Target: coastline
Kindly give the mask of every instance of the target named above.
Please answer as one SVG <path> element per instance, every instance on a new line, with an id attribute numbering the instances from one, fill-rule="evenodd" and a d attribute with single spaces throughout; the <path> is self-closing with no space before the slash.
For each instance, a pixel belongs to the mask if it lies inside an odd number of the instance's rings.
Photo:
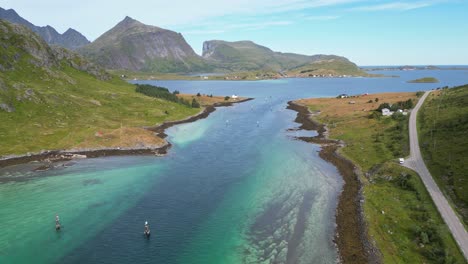
<path id="1" fill-rule="evenodd" d="M 336 212 L 336 221 L 337 227 L 334 241 L 338 249 L 340 259 L 342 263 L 380 263 L 380 253 L 369 240 L 367 230 L 362 204 L 364 200 L 362 193 L 362 184 L 359 177 L 360 172 L 352 162 L 338 153 L 338 149 L 344 145 L 343 142 L 329 139 L 326 125 L 322 124 L 311 119 L 314 114 L 307 107 L 294 102 L 290 101 L 287 108 L 297 112 L 297 116 L 294 121 L 301 124 L 300 129 L 309 130 L 316 130 L 319 134 L 314 137 L 298 137 L 297 139 L 311 143 L 320 144 L 322 148 L 319 154 L 321 158 L 333 164 L 342 176 L 345 183 L 341 192 Z"/>
<path id="2" fill-rule="evenodd" d="M 170 142 L 165 142 L 167 143 L 160 146 L 149 146 L 130 148 L 119 148 L 121 147 L 111 148 L 83 149 L 55 150 L 48 150 L 37 153 L 30 153 L 22 155 L 15 155 L 0 157 L 0 168 L 36 161 L 48 163 L 50 165 L 44 165 L 39 168 L 42 169 L 47 169 L 51 167 L 51 163 L 63 161 L 69 161 L 74 159 L 87 158 L 93 158 L 109 156 L 142 155 L 154 155 L 159 156 L 167 154 L 167 152 L 172 146 Z M 207 117 L 216 110 L 216 107 L 224 107 L 231 106 L 234 104 L 252 100 L 255 98 L 246 98 L 236 101 L 232 101 L 217 103 L 204 107 L 204 109 L 197 114 L 180 120 L 164 122 L 159 125 L 151 127 L 143 127 L 146 129 L 155 132 L 157 137 L 166 138 L 165 130 L 173 126 L 186 123 L 190 123 Z"/>

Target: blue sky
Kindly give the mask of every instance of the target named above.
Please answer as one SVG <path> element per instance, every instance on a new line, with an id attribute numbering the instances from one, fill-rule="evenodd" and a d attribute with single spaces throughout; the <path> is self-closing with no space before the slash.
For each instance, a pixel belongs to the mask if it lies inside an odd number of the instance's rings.
<path id="1" fill-rule="evenodd" d="M 197 53 L 201 53 L 202 43 L 206 40 L 219 39 L 231 41 L 240 40 L 251 40 L 276 51 L 306 54 L 334 54 L 344 56 L 360 65 L 447 64 L 468 65 L 468 0 L 430 0 L 400 1 L 378 0 L 371 1 L 357 0 L 231 0 L 227 1 L 217 0 L 159 0 L 107 1 L 85 0 L 76 1 L 56 0 L 1 0 L 0 5 L 3 9 L 13 8 L 24 18 L 37 25 L 51 25 L 61 33 L 69 27 L 75 28 L 91 40 L 95 39 L 128 15 L 146 24 L 154 25 L 181 32 Z"/>

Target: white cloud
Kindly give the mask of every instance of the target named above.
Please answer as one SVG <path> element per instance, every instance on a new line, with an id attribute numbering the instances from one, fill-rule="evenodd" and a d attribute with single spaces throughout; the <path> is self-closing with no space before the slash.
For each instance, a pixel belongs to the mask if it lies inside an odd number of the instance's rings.
<path id="1" fill-rule="evenodd" d="M 244 23 L 227 25 L 226 27 L 230 29 L 243 29 L 254 30 L 261 29 L 273 26 L 281 26 L 290 25 L 294 23 L 291 21 L 264 21 L 266 22 L 250 23 Z"/>
<path id="2" fill-rule="evenodd" d="M 319 20 L 319 21 L 334 20 L 340 18 L 340 16 L 307 16 L 303 18 L 306 20 Z"/>
<path id="3" fill-rule="evenodd" d="M 213 34 L 220 34 L 225 32 L 225 30 L 189 30 L 184 32 L 184 35 L 196 35 Z"/>
<path id="4" fill-rule="evenodd" d="M 264 21 L 260 22 L 238 23 L 228 23 L 221 25 L 217 25 L 217 28 L 213 28 L 207 27 L 203 29 L 195 29 L 191 30 L 191 29 L 183 31 L 185 35 L 190 35 L 213 34 L 218 34 L 227 32 L 231 31 L 240 30 L 251 31 L 264 29 L 269 27 L 280 26 L 284 26 L 293 24 L 293 21 L 288 21 L 282 20 L 284 21 Z"/>
<path id="5" fill-rule="evenodd" d="M 385 11 L 392 10 L 401 11 L 405 11 L 422 8 L 426 7 L 431 6 L 437 3 L 436 1 L 420 1 L 416 2 L 394 2 L 375 5 L 362 6 L 354 8 L 351 10 L 366 11 Z"/>

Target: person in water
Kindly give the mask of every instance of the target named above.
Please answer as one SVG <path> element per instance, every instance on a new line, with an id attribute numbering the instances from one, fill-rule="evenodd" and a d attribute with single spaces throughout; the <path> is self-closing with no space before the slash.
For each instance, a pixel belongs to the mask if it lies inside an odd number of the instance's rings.
<path id="1" fill-rule="evenodd" d="M 61 228 L 60 219 L 59 221 L 59 217 L 57 214 L 55 218 L 56 224 L 56 230 L 60 230 Z"/>
<path id="2" fill-rule="evenodd" d="M 144 234 L 148 235 L 150 233 L 149 226 L 148 222 L 146 221 L 145 220 Z"/>

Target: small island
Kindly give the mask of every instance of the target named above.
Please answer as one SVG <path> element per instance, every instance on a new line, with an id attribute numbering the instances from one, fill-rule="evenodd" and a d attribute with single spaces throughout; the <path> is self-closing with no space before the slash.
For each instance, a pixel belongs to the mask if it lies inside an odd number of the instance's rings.
<path id="1" fill-rule="evenodd" d="M 439 80 L 433 77 L 425 77 L 421 78 L 413 80 L 407 81 L 409 83 L 439 83 Z"/>

